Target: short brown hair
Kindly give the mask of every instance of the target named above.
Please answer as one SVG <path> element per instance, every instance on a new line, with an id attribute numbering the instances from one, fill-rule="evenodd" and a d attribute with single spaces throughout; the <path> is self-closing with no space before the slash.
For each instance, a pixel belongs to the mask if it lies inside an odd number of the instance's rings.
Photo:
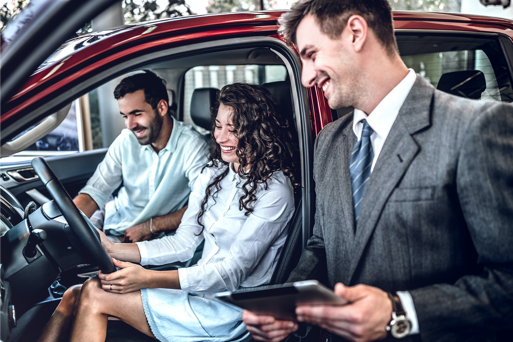
<path id="1" fill-rule="evenodd" d="M 385 48 L 390 55 L 398 51 L 394 34 L 393 22 L 390 5 L 387 0 L 299 0 L 291 10 L 283 15 L 279 20 L 280 26 L 279 32 L 288 40 L 296 43 L 296 34 L 297 28 L 304 17 L 309 14 L 315 17 L 316 21 L 320 27 L 322 32 L 332 39 L 338 39 L 345 28 L 347 24 L 347 20 L 353 15 L 358 15 L 364 18 L 369 28 L 373 30 L 378 40 Z"/>

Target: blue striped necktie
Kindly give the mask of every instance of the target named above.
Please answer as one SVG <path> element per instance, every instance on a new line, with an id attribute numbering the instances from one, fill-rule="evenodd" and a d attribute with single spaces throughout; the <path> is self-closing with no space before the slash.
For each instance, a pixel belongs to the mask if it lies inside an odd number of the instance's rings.
<path id="1" fill-rule="evenodd" d="M 360 140 L 354 146 L 350 161 L 350 167 L 349 167 L 351 178 L 352 191 L 355 219 L 355 227 L 358 221 L 361 204 L 363 197 L 365 188 L 371 174 L 371 168 L 374 155 L 370 138 L 373 132 L 372 128 L 369 125 L 366 120 L 362 120 L 363 126 L 362 135 Z"/>

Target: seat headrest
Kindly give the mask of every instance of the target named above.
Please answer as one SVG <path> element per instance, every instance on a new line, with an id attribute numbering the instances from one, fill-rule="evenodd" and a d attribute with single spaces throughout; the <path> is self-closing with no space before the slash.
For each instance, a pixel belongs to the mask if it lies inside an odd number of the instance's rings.
<path id="1" fill-rule="evenodd" d="M 467 70 L 461 71 L 451 72 L 443 74 L 438 83 L 437 89 L 454 95 L 472 99 L 480 99 L 482 93 L 486 88 L 486 83 L 484 75 L 481 71 L 475 70 Z"/>
<path id="2" fill-rule="evenodd" d="M 288 119 L 290 125 L 294 125 L 294 114 L 292 100 L 291 86 L 289 81 L 280 81 L 276 82 L 272 82 L 261 85 L 268 90 L 276 101 L 278 108 L 282 111 L 282 115 Z"/>
<path id="3" fill-rule="evenodd" d="M 211 130 L 211 114 L 210 109 L 214 106 L 216 99 L 217 93 L 219 90 L 215 88 L 198 88 L 194 90 L 191 101 L 190 111 L 191 117 L 194 123 L 199 126 L 209 131 Z"/>

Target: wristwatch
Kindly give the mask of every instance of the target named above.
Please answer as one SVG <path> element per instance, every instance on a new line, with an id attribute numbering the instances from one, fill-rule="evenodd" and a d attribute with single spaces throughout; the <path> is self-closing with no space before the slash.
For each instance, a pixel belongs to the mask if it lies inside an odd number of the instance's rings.
<path id="1" fill-rule="evenodd" d="M 411 331 L 412 327 L 411 321 L 407 317 L 399 297 L 395 294 L 387 293 L 392 303 L 392 319 L 386 327 L 386 331 L 390 332 L 393 337 L 399 339 L 408 336 Z"/>

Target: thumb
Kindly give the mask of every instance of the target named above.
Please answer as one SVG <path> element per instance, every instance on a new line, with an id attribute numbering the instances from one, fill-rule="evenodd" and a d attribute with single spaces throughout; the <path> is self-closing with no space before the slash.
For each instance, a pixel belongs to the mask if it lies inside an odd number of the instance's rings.
<path id="1" fill-rule="evenodd" d="M 360 287 L 356 286 L 349 287 L 341 283 L 337 283 L 334 290 L 335 294 L 345 299 L 349 302 L 354 302 L 358 300 L 364 295 L 362 292 Z"/>
<path id="2" fill-rule="evenodd" d="M 112 260 L 115 266 L 122 268 L 132 267 L 132 263 L 121 261 L 114 258 L 112 258 Z"/>

